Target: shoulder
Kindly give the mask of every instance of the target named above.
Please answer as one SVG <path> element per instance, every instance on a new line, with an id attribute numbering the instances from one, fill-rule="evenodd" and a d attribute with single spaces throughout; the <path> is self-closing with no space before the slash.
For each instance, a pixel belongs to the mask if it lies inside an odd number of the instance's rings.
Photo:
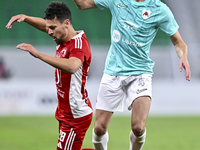
<path id="1" fill-rule="evenodd" d="M 91 50 L 90 45 L 86 36 L 83 30 L 79 31 L 75 31 L 77 32 L 77 35 L 70 40 L 71 53 L 82 55 L 82 56 L 87 55 L 91 55 Z"/>
<path id="2" fill-rule="evenodd" d="M 152 7 L 152 9 L 155 9 L 155 7 L 158 8 L 163 11 L 169 11 L 169 8 L 166 4 L 159 0 L 150 0 L 148 4 L 149 7 Z"/>
<path id="3" fill-rule="evenodd" d="M 161 11 L 162 14 L 170 14 L 171 15 L 172 14 L 173 15 L 170 9 L 165 3 L 161 2 L 159 4 Z"/>
<path id="4" fill-rule="evenodd" d="M 168 6 L 164 3 L 159 0 L 151 0 L 155 2 L 155 6 L 157 7 L 156 11 L 157 11 L 159 18 L 158 16 L 159 19 L 157 20 L 164 20 L 162 19 L 166 20 L 170 19 L 174 19 L 174 16 L 172 12 Z"/>
<path id="5" fill-rule="evenodd" d="M 85 47 L 85 44 L 89 44 L 88 40 L 83 30 L 80 31 L 76 31 L 77 33 L 77 35 L 73 37 L 70 41 L 70 44 L 72 48 L 78 49 L 82 49 L 84 44 Z"/>

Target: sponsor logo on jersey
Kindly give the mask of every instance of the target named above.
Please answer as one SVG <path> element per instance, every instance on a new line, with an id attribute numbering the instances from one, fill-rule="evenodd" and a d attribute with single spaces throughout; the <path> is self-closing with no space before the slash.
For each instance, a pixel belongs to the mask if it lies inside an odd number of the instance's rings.
<path id="1" fill-rule="evenodd" d="M 115 30 L 114 30 L 112 35 L 112 39 L 116 42 L 119 42 L 121 38 L 121 35 L 119 31 Z"/>
<path id="2" fill-rule="evenodd" d="M 142 15 L 143 19 L 148 19 L 150 17 L 151 11 L 149 10 L 144 9 Z"/>
<path id="3" fill-rule="evenodd" d="M 119 8 L 127 8 L 127 6 L 122 6 L 119 4 L 116 6 Z"/>
<path id="4" fill-rule="evenodd" d="M 142 47 L 143 45 L 143 43 L 136 43 L 132 41 L 130 41 L 126 39 L 122 39 L 122 41 L 128 45 L 132 45 L 138 47 Z"/>
<path id="5" fill-rule="evenodd" d="M 129 21 L 125 20 L 120 20 L 119 26 L 120 26 L 125 29 L 128 30 L 135 31 L 138 27 L 139 29 L 139 26 Z"/>
<path id="6" fill-rule="evenodd" d="M 64 97 L 65 92 L 58 89 L 57 90 L 57 94 L 61 96 L 63 99 Z"/>

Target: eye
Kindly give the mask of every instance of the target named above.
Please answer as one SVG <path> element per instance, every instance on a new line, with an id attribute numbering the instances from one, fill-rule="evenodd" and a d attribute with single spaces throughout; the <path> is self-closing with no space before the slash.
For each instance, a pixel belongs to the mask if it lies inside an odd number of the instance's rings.
<path id="1" fill-rule="evenodd" d="M 51 26 L 49 27 L 51 30 L 55 30 L 56 26 Z"/>

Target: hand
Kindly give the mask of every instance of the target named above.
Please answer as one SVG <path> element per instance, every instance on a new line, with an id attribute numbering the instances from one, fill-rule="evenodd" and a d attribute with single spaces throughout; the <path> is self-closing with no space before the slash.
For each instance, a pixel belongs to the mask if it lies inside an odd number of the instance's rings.
<path id="1" fill-rule="evenodd" d="M 185 58 L 181 58 L 179 62 L 179 69 L 181 73 L 182 69 L 183 68 L 184 68 L 186 72 L 186 80 L 190 81 L 191 75 L 190 66 L 187 59 Z"/>
<path id="2" fill-rule="evenodd" d="M 39 52 L 30 44 L 23 43 L 18 45 L 17 44 L 16 48 L 19 49 L 29 52 L 31 55 L 37 58 L 39 57 Z"/>
<path id="3" fill-rule="evenodd" d="M 7 29 L 11 29 L 12 28 L 12 24 L 16 21 L 19 23 L 26 20 L 24 19 L 28 16 L 21 14 L 19 15 L 13 16 L 9 21 L 7 25 L 6 26 Z"/>

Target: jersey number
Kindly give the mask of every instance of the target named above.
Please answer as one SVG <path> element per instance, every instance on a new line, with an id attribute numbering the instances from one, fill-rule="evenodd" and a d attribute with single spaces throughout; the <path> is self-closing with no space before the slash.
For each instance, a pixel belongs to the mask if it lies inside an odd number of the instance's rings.
<path id="1" fill-rule="evenodd" d="M 61 70 L 57 69 L 56 68 L 56 73 L 57 79 L 56 84 L 60 87 L 62 87 L 62 83 L 60 79 L 61 79 Z"/>

